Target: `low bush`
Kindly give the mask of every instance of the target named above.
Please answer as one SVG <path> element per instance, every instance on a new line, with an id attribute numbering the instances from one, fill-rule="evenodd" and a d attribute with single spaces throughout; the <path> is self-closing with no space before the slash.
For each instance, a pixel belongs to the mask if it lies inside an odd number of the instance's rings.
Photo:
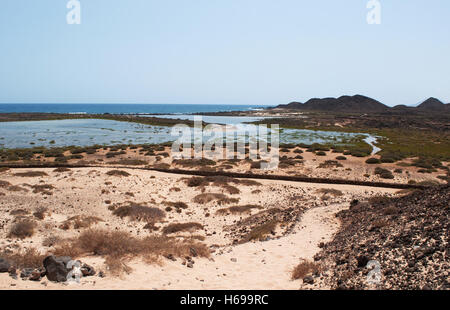
<path id="1" fill-rule="evenodd" d="M 128 165 L 132 166 L 143 165 L 147 165 L 148 163 L 148 162 L 143 160 L 137 159 L 119 159 L 121 160 L 111 162 L 108 164 L 123 165 Z"/>
<path id="2" fill-rule="evenodd" d="M 159 257 L 168 257 L 169 255 L 183 258 L 194 255 L 201 257 L 210 257 L 210 252 L 207 246 L 203 244 L 191 239 L 183 241 L 165 236 L 150 236 L 143 238 L 136 238 L 127 232 L 121 231 L 91 230 L 83 231 L 76 239 L 65 241 L 55 249 L 54 254 L 58 256 L 70 256 L 73 258 L 88 254 L 105 257 L 105 263 L 113 274 L 119 274 L 123 272 L 130 272 L 131 270 L 125 263 L 129 260 L 137 256 L 142 256 L 145 262 L 150 263 L 158 262 Z"/>
<path id="3" fill-rule="evenodd" d="M 142 205 L 134 203 L 130 203 L 129 205 L 123 206 L 118 207 L 113 210 L 113 214 L 122 218 L 127 216 L 130 220 L 137 221 L 155 222 L 160 220 L 165 217 L 165 212 L 159 208 L 153 207 L 149 207 Z"/>
<path id="4" fill-rule="evenodd" d="M 37 227 L 36 223 L 28 219 L 24 219 L 19 221 L 12 226 L 10 231 L 9 233 L 9 237 L 13 237 L 23 239 L 33 236 L 35 228 Z"/>
<path id="5" fill-rule="evenodd" d="M 337 161 L 331 160 L 326 160 L 326 161 L 319 164 L 318 168 L 338 168 L 343 167 L 343 165 Z"/>
<path id="6" fill-rule="evenodd" d="M 16 173 L 13 175 L 20 177 L 40 177 L 47 176 L 49 175 L 45 172 L 41 171 L 29 171 L 25 172 Z"/>
<path id="7" fill-rule="evenodd" d="M 48 211 L 48 208 L 43 206 L 40 206 L 39 208 L 38 206 L 33 214 L 37 219 L 42 220 L 44 219 Z"/>
<path id="8" fill-rule="evenodd" d="M 194 203 L 202 204 L 206 204 L 210 202 L 215 201 L 220 205 L 223 204 L 234 203 L 238 203 L 240 199 L 236 198 L 230 198 L 223 194 L 219 193 L 203 193 L 194 197 L 193 200 Z"/>
<path id="9" fill-rule="evenodd" d="M 170 224 L 167 226 L 163 228 L 162 232 L 165 234 L 171 234 L 183 231 L 191 231 L 189 232 L 195 231 L 201 229 L 203 229 L 203 225 L 199 223 L 191 222 L 187 223 L 176 223 Z"/>
<path id="10" fill-rule="evenodd" d="M 241 241 L 241 243 L 250 242 L 248 241 L 257 240 L 262 241 L 270 234 L 274 234 L 274 230 L 275 230 L 278 224 L 278 221 L 274 220 L 265 223 L 257 226 L 252 229 Z"/>
<path id="11" fill-rule="evenodd" d="M 106 173 L 106 174 L 110 176 L 127 177 L 131 175 L 131 174 L 125 171 L 121 170 L 111 170 Z"/>
<path id="12" fill-rule="evenodd" d="M 292 270 L 291 277 L 292 280 L 296 280 L 305 278 L 308 274 L 314 274 L 318 272 L 320 272 L 320 265 L 313 262 L 303 261 L 300 263 Z"/>
<path id="13" fill-rule="evenodd" d="M 264 209 L 260 206 L 256 205 L 245 205 L 241 206 L 234 206 L 226 208 L 219 209 L 216 213 L 219 215 L 236 214 L 249 213 L 254 209 Z"/>
<path id="14" fill-rule="evenodd" d="M 394 179 L 394 176 L 391 171 L 380 167 L 377 167 L 375 170 L 375 174 L 380 176 L 381 178 L 386 179 Z"/>
<path id="15" fill-rule="evenodd" d="M 379 164 L 381 163 L 379 159 L 377 158 L 368 158 L 365 162 L 365 163 L 370 164 Z"/>

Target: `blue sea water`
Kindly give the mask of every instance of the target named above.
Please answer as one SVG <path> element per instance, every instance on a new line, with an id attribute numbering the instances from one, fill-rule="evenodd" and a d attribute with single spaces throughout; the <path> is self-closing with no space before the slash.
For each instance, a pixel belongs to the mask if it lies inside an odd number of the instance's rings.
<path id="1" fill-rule="evenodd" d="M 75 113 L 98 114 L 108 113 L 113 114 L 137 114 L 141 113 L 150 114 L 183 114 L 213 112 L 238 111 L 243 111 L 263 108 L 263 106 L 251 105 L 217 105 L 195 104 L 0 104 L 0 113 L 20 113 L 24 112 L 45 113 Z"/>

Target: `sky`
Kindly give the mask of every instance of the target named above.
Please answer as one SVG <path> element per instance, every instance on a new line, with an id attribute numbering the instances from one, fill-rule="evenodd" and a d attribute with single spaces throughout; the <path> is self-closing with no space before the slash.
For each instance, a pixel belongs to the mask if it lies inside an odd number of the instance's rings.
<path id="1" fill-rule="evenodd" d="M 295 101 L 303 102 L 314 97 L 333 97 L 358 94 L 369 96 L 391 106 L 399 104 L 414 105 L 432 96 L 450 103 L 450 0 L 381 0 L 381 25 L 369 25 L 366 20 L 368 0 L 133 0 L 81 0 L 81 25 L 69 25 L 66 21 L 68 0 L 2 0 L 0 7 L 0 103 L 132 103 L 231 104 L 277 105 Z"/>

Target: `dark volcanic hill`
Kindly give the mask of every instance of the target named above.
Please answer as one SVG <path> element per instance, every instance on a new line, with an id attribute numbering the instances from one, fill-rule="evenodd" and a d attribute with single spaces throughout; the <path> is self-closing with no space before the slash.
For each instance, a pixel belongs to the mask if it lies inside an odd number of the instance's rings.
<path id="1" fill-rule="evenodd" d="M 317 111 L 344 112 L 364 112 L 382 112 L 386 111 L 390 108 L 383 104 L 378 101 L 368 97 L 360 95 L 353 96 L 342 96 L 338 98 L 325 98 L 321 99 L 317 98 L 311 99 L 304 103 L 294 102 L 287 105 L 281 105 L 277 108 L 282 108 Z"/>
<path id="2" fill-rule="evenodd" d="M 439 100 L 433 97 L 430 97 L 430 98 L 421 103 L 417 108 L 423 110 L 428 110 L 441 111 L 448 110 L 450 107 L 450 105 L 449 104 L 445 104 Z"/>
<path id="3" fill-rule="evenodd" d="M 292 102 L 286 105 L 280 105 L 275 108 L 311 111 L 344 112 L 347 113 L 365 113 L 390 112 L 388 111 L 397 112 L 407 111 L 416 112 L 429 112 L 450 111 L 450 104 L 445 104 L 439 100 L 432 97 L 426 100 L 416 107 L 403 105 L 398 105 L 391 108 L 374 99 L 360 95 L 356 95 L 352 96 L 342 96 L 338 98 L 313 98 L 304 103 L 298 102 Z"/>

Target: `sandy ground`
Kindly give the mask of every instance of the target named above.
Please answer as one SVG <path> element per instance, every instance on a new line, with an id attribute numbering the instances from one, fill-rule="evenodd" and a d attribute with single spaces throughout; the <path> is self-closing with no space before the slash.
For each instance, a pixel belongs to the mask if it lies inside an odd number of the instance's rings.
<path id="1" fill-rule="evenodd" d="M 87 256 L 79 259 L 106 273 L 105 279 L 98 276 L 83 278 L 80 284 L 63 285 L 50 282 L 45 278 L 38 282 L 14 280 L 6 274 L 0 274 L 0 289 L 288 289 L 311 288 L 302 284 L 302 280 L 290 281 L 290 271 L 303 259 L 310 260 L 319 250 L 318 243 L 330 241 L 340 226 L 335 217 L 336 212 L 348 207 L 351 200 L 362 199 L 376 195 L 393 195 L 397 190 L 345 185 L 332 185 L 266 180 L 258 180 L 259 185 L 236 185 L 241 192 L 228 197 L 239 199 L 238 203 L 220 205 L 215 202 L 202 204 L 193 202 L 193 198 L 201 193 L 225 193 L 222 187 L 208 186 L 203 189 L 188 187 L 183 179 L 189 177 L 149 171 L 123 169 L 131 175 L 127 177 L 107 176 L 108 168 L 81 168 L 63 172 L 55 172 L 51 169 L 13 169 L 0 173 L 0 179 L 16 186 L 15 191 L 7 190 L 11 187 L 0 188 L 1 248 L 12 250 L 34 247 L 43 253 L 51 253 L 53 247 L 42 244 L 45 239 L 52 236 L 63 238 L 75 237 L 86 228 L 61 229 L 61 225 L 71 216 L 98 216 L 103 220 L 91 227 L 113 230 L 125 230 L 137 236 L 162 233 L 160 231 L 152 232 L 143 229 L 144 223 L 114 216 L 108 208 L 112 204 L 122 204 L 128 201 L 143 203 L 163 209 L 166 202 L 184 201 L 189 207 L 180 213 L 167 211 L 165 219 L 157 225 L 160 229 L 171 223 L 197 222 L 203 225 L 204 229 L 179 233 L 176 237 L 202 236 L 205 244 L 215 249 L 210 258 L 196 258 L 194 268 L 187 268 L 180 259 L 173 261 L 163 258 L 160 264 L 149 265 L 137 259 L 130 262 L 131 273 L 118 278 L 108 274 L 102 257 Z M 266 241 L 255 241 L 239 244 L 233 242 L 238 236 L 236 227 L 242 229 L 242 221 L 272 208 L 295 210 L 300 217 L 290 219 L 290 223 L 278 227 L 275 234 Z M 8 237 L 9 229 L 17 219 L 10 212 L 19 209 L 27 210 L 30 214 L 40 205 L 49 209 L 49 215 L 38 223 L 35 235 L 22 240 Z M 254 210 L 247 214 L 219 216 L 215 212 L 223 206 L 257 204 L 262 210 Z M 48 184 L 54 187 L 49 193 L 33 193 L 30 186 Z M 15 174 L 27 171 L 44 171 L 48 176 L 32 177 L 20 177 Z M 342 192 L 341 196 L 325 196 L 317 190 L 324 189 L 337 189 Z M 313 288 L 326 288 L 318 284 Z"/>

